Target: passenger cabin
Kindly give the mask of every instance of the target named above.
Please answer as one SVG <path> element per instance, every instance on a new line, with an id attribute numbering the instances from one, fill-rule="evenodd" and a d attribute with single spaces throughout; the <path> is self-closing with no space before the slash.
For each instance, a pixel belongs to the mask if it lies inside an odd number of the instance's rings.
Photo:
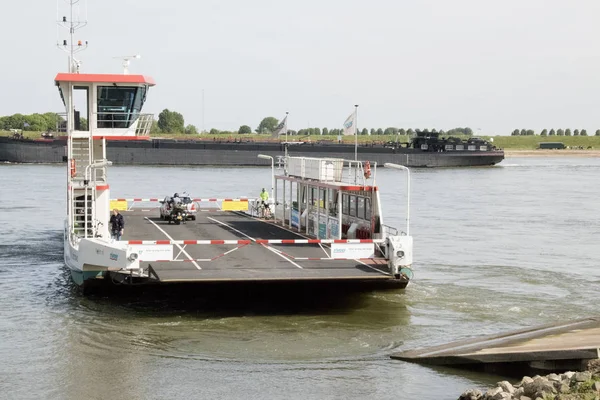
<path id="1" fill-rule="evenodd" d="M 274 184 L 275 222 L 309 236 L 321 239 L 382 239 L 387 234 L 397 234 L 397 232 L 383 224 L 379 194 L 375 181 L 376 165 L 371 166 L 368 162 L 328 158 L 286 157 L 284 175 L 274 175 Z"/>
<path id="2" fill-rule="evenodd" d="M 67 151 L 68 167 L 67 222 L 70 233 L 78 237 L 100 237 L 109 238 L 110 196 L 105 167 L 111 163 L 106 159 L 106 140 L 131 140 L 148 139 L 154 115 L 141 113 L 149 88 L 155 85 L 153 79 L 142 75 L 60 73 L 54 78 L 67 112 L 60 115 L 61 121 L 65 125 L 68 138 Z"/>

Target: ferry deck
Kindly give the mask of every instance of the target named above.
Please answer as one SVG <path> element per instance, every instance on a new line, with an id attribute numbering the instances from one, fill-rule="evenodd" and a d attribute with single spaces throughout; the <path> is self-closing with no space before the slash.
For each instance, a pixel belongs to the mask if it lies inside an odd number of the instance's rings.
<path id="1" fill-rule="evenodd" d="M 157 283 L 245 281 L 364 281 L 390 280 L 391 276 L 385 259 L 334 259 L 330 257 L 331 250 L 327 244 L 299 243 L 264 243 L 263 240 L 302 240 L 308 238 L 283 227 L 251 216 L 243 212 L 202 209 L 198 211 L 196 220 L 190 220 L 180 225 L 170 224 L 160 218 L 158 208 L 136 207 L 121 212 L 125 222 L 124 234 L 121 240 L 133 244 L 157 241 L 167 247 L 172 247 L 172 256 L 167 260 L 146 261 L 140 251 L 140 267 L 149 272 L 149 276 Z M 226 241 L 241 241 L 237 244 L 184 244 L 180 241 L 192 242 L 196 239 L 214 238 L 213 242 Z"/>

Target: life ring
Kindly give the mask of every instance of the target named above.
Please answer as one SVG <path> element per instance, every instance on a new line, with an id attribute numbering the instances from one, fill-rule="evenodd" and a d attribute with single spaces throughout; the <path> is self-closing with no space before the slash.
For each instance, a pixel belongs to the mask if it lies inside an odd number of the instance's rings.
<path id="1" fill-rule="evenodd" d="M 369 160 L 364 163 L 364 177 L 367 179 L 369 179 L 371 175 L 371 168 Z"/>
<path id="2" fill-rule="evenodd" d="M 76 160 L 72 159 L 70 161 L 70 172 L 71 178 L 74 178 L 76 174 L 76 166 L 75 161 Z"/>

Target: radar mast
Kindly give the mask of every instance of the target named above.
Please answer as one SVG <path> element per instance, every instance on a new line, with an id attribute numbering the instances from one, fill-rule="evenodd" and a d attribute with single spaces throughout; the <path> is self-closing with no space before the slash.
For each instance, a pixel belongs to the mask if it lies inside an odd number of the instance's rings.
<path id="1" fill-rule="evenodd" d="M 68 73 L 79 73 L 80 69 L 81 61 L 75 58 L 75 54 L 79 53 L 87 48 L 89 42 L 79 39 L 75 40 L 75 32 L 87 25 L 87 4 L 85 0 L 57 0 L 57 24 L 59 28 L 61 27 L 68 31 L 68 39 L 62 38 L 61 31 L 57 28 L 57 47 L 65 52 L 69 55 L 68 62 Z"/>

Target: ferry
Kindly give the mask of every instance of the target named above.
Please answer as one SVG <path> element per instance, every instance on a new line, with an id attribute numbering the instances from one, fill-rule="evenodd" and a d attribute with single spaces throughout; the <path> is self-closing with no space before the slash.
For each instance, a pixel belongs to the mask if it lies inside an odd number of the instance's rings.
<path id="1" fill-rule="evenodd" d="M 410 195 L 410 173 L 407 167 L 394 164 L 385 165 L 406 171 L 406 228 L 401 232 L 385 223 L 377 180 L 377 163 L 339 158 L 283 157 L 281 168 L 276 171 L 272 155 L 258 155 L 263 159 L 269 159 L 272 167 L 269 213 L 257 199 L 198 197 L 193 199 L 195 216 L 181 224 L 171 224 L 159 209 L 165 202 L 164 197 L 142 198 L 111 198 L 109 181 L 111 160 L 107 158 L 107 142 L 148 139 L 153 116 L 141 112 L 154 81 L 150 76 L 130 74 L 125 63 L 123 74 L 99 74 L 81 73 L 71 51 L 69 73 L 57 73 L 54 80 L 66 109 L 67 161 L 66 171 L 67 203 L 64 225 L 64 259 L 74 281 L 86 294 L 99 287 L 118 285 L 122 287 L 145 285 L 203 284 L 221 282 L 273 283 L 282 282 L 392 282 L 404 289 L 412 277 L 413 241 L 409 231 Z M 116 208 L 123 216 L 125 228 L 123 237 L 111 237 L 110 214 Z M 87 126 L 81 123 L 83 116 L 88 120 Z"/>
<path id="2" fill-rule="evenodd" d="M 106 140 L 134 140 L 149 134 L 148 116 L 140 112 L 154 80 L 144 75 L 59 73 L 54 79 L 66 106 L 68 133 L 67 194 L 67 215 L 64 227 L 64 258 L 75 283 L 83 288 L 108 284 L 126 285 L 248 281 L 358 281 L 392 280 L 405 287 L 412 276 L 412 238 L 409 234 L 409 192 L 406 193 L 407 226 L 403 233 L 385 224 L 378 186 L 376 184 L 377 165 L 368 162 L 329 158 L 284 157 L 283 171 L 272 170 L 271 216 L 257 215 L 257 201 L 246 199 L 194 198 L 199 205 L 197 217 L 185 224 L 172 225 L 162 219 L 157 207 L 148 207 L 148 202 L 160 202 L 159 198 L 111 199 L 109 182 L 110 160 L 106 159 Z M 109 218 L 113 208 L 120 208 L 125 222 L 125 234 L 119 241 L 111 238 Z M 74 105 L 77 90 L 86 96 L 89 124 L 85 130 L 80 126 Z"/>

